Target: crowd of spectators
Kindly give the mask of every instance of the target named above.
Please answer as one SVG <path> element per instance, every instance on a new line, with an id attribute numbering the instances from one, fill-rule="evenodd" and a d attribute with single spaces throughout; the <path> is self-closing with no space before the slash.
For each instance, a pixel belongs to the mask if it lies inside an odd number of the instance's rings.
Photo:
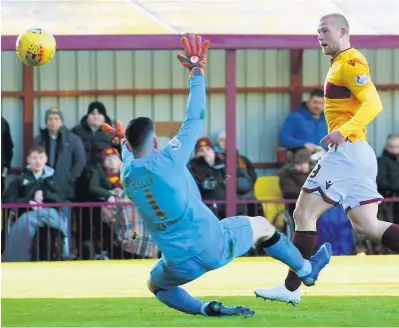
<path id="1" fill-rule="evenodd" d="M 124 193 L 119 174 L 121 165 L 120 150 L 101 129 L 103 122 L 114 124 L 102 102 L 95 101 L 89 104 L 87 114 L 81 118 L 79 124 L 71 129 L 65 126 L 62 111 L 54 106 L 45 112 L 45 127 L 34 139 L 27 158 L 27 166 L 5 187 L 5 178 L 9 172 L 13 155 L 13 143 L 8 122 L 2 117 L 2 203 L 29 204 L 25 209 L 2 209 L 2 248 L 3 260 L 16 261 L 61 259 L 156 258 L 160 256 L 158 249 L 144 227 L 136 210 Z M 279 135 L 279 145 L 285 148 L 285 163 L 277 172 L 282 194 L 285 199 L 297 199 L 306 177 L 319 158 L 325 153 L 326 149 L 319 146 L 319 140 L 327 134 L 327 126 L 323 112 L 324 100 L 322 90 L 313 90 L 308 101 L 304 102 L 287 117 Z M 187 164 L 198 186 L 204 201 L 221 221 L 226 217 L 226 206 L 220 202 L 226 199 L 226 132 L 222 130 L 214 141 L 204 136 L 197 141 L 192 159 Z M 364 251 L 382 253 L 387 252 L 378 245 L 369 245 L 357 239 L 342 206 L 332 208 L 322 215 L 318 222 L 318 233 L 319 245 L 329 240 L 333 245 L 335 254 L 351 254 Z M 377 183 L 380 193 L 385 197 L 399 197 L 399 135 L 390 135 L 384 150 L 378 160 L 379 169 Z M 237 178 L 237 199 L 251 200 L 255 198 L 254 189 L 258 177 L 252 161 L 236 150 Z M 399 202 L 380 205 L 380 219 L 399 223 Z M 255 204 L 240 204 L 237 208 L 237 214 L 262 215 L 262 206 Z M 80 203 L 76 206 L 52 207 L 51 203 Z M 290 205 L 285 209 L 292 215 L 295 205 Z M 92 202 L 105 204 L 91 207 Z M 43 227 L 47 228 L 50 233 L 43 233 Z M 38 246 L 31 246 L 36 242 Z"/>

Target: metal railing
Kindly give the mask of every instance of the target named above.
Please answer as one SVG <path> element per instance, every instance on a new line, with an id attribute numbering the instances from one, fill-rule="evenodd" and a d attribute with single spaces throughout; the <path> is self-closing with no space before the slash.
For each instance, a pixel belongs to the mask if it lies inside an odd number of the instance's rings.
<path id="1" fill-rule="evenodd" d="M 44 204 L 40 206 L 28 204 L 2 204 L 2 247 L 3 261 L 71 260 L 108 259 L 154 258 L 160 255 L 156 246 L 146 231 L 132 203 L 93 203 L 62 203 Z M 295 229 L 292 213 L 296 200 L 280 200 L 263 201 L 255 200 L 237 200 L 237 215 L 264 216 L 271 212 L 275 214 L 267 219 L 284 232 L 291 238 Z M 226 211 L 226 201 L 205 201 L 208 207 L 222 220 Z M 331 219 L 340 222 L 348 219 L 343 211 Z M 386 204 L 399 203 L 399 198 L 386 199 Z M 344 239 L 350 237 L 341 235 L 337 237 Z M 254 250 L 253 255 L 263 255 Z"/>

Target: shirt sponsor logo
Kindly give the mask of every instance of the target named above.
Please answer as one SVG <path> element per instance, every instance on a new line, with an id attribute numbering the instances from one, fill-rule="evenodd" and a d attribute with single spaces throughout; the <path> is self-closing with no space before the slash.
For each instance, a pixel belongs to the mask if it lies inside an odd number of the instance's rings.
<path id="1" fill-rule="evenodd" d="M 366 74 L 362 75 L 360 75 L 355 77 L 355 80 L 358 85 L 364 85 L 370 82 L 370 76 Z"/>
<path id="2" fill-rule="evenodd" d="M 175 137 L 175 138 L 172 139 L 169 143 L 171 147 L 172 150 L 176 150 L 180 148 L 181 146 L 181 141 Z"/>
<path id="3" fill-rule="evenodd" d="M 333 182 L 331 181 L 326 181 L 326 189 L 329 189 L 333 184 Z"/>

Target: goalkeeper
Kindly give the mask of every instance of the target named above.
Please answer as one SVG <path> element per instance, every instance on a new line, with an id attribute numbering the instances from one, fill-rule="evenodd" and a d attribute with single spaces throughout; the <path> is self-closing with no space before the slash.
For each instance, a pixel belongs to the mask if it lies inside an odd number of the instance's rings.
<path id="1" fill-rule="evenodd" d="M 299 251 L 284 234 L 280 234 L 265 218 L 238 216 L 219 221 L 202 201 L 197 185 L 186 166 L 203 126 L 206 110 L 206 97 L 205 66 L 209 44 L 206 40 L 203 44 L 200 35 L 191 35 L 182 38 L 185 53 L 178 53 L 178 59 L 189 72 L 190 88 L 186 117 L 176 137 L 164 149 L 159 150 L 153 122 L 150 118 L 141 117 L 131 120 L 125 130 L 118 120 L 116 129 L 104 123 L 103 129 L 111 136 L 119 138 L 122 149 L 122 162 L 121 177 L 125 192 L 136 206 L 149 232 L 161 250 L 163 256 L 152 268 L 148 282 L 148 287 L 160 301 L 170 307 L 188 314 L 210 316 L 229 316 L 238 315 L 246 317 L 253 316 L 255 311 L 242 306 L 228 307 L 217 301 L 205 302 L 192 296 L 180 286 L 198 278 L 207 272 L 221 267 L 245 253 L 255 244 L 261 245 L 269 255 L 288 265 L 301 279 L 308 286 L 313 285 L 322 269 L 328 264 L 331 254 L 331 244 L 326 244 L 309 260 L 305 260 Z"/>

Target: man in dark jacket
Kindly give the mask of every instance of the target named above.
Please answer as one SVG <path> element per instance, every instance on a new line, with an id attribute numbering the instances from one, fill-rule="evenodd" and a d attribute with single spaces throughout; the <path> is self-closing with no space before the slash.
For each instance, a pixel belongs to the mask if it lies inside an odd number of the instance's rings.
<path id="1" fill-rule="evenodd" d="M 101 162 L 103 150 L 112 146 L 111 142 L 112 142 L 111 138 L 101 129 L 103 123 L 112 124 L 112 120 L 108 117 L 105 106 L 100 102 L 96 101 L 89 104 L 87 115 L 81 118 L 80 125 L 75 126 L 72 130 L 72 132 L 78 135 L 83 142 L 86 154 L 87 166 L 94 166 Z"/>
<path id="2" fill-rule="evenodd" d="M 80 202 L 93 201 L 94 199 L 90 196 L 88 188 L 90 181 L 91 170 L 101 162 L 103 150 L 112 146 L 112 140 L 102 129 L 102 124 L 105 123 L 112 124 L 112 120 L 108 117 L 105 106 L 100 102 L 96 101 L 89 104 L 87 115 L 81 118 L 80 125 L 75 126 L 71 131 L 80 137 L 84 145 L 84 149 L 86 154 L 86 164 L 83 173 L 79 179 L 77 185 L 78 193 L 77 197 Z"/>
<path id="3" fill-rule="evenodd" d="M 1 141 L 2 145 L 1 146 L 1 193 L 3 194 L 5 182 L 5 178 L 10 168 L 13 155 L 13 151 L 14 145 L 11 137 L 9 123 L 1 116 Z"/>
<path id="4" fill-rule="evenodd" d="M 382 196 L 387 197 L 399 197 L 399 134 L 394 134 L 389 136 L 388 136 L 385 149 L 384 150 L 382 156 L 378 158 L 378 169 L 377 180 L 378 190 Z M 397 203 L 392 205 L 388 204 L 389 210 L 389 214 L 387 211 L 386 215 L 393 216 L 389 218 L 384 218 L 395 223 L 399 223 L 399 204 Z"/>
<path id="5" fill-rule="evenodd" d="M 315 152 L 320 145 L 320 141 L 328 132 L 327 125 L 324 114 L 324 92 L 321 90 L 313 90 L 308 101 L 301 104 L 295 111 L 288 115 L 288 116 L 284 123 L 279 135 L 279 143 L 283 146 L 289 149 L 295 149 L 305 147 L 311 152 Z"/>
<path id="6" fill-rule="evenodd" d="M 46 128 L 42 130 L 38 136 L 34 139 L 34 144 L 44 147 L 48 156 L 48 161 L 47 165 L 55 170 L 54 182 L 60 187 L 66 200 L 75 200 L 75 185 L 77 180 L 81 175 L 86 164 L 86 159 L 83 144 L 80 138 L 63 125 L 63 117 L 58 108 L 51 108 L 46 111 L 45 118 Z"/>

